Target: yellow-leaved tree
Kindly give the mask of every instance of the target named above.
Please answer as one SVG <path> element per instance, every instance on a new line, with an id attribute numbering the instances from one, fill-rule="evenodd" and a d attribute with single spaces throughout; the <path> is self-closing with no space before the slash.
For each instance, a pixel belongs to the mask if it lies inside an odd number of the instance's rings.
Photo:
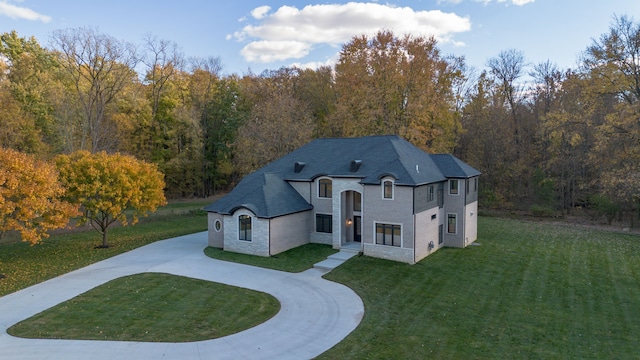
<path id="1" fill-rule="evenodd" d="M 71 217 L 78 215 L 78 207 L 63 200 L 65 189 L 58 180 L 58 173 L 54 165 L 35 159 L 33 156 L 10 149 L 0 148 L 0 238 L 6 231 L 15 231 L 20 233 L 22 240 L 35 244 L 48 236 L 48 230 L 62 228 L 68 224 Z"/>
<path id="2" fill-rule="evenodd" d="M 139 160 L 134 157 L 117 153 L 109 155 L 105 152 L 91 153 L 87 151 L 78 151 L 68 155 L 61 155 L 56 158 L 61 180 L 67 190 L 67 199 L 71 202 L 79 204 L 82 211 L 81 224 L 88 223 L 102 235 L 102 247 L 108 247 L 108 228 L 117 221 L 123 225 L 134 224 L 138 221 L 138 217 L 147 215 L 166 203 L 164 192 L 164 175 L 158 170 L 156 165 Z"/>

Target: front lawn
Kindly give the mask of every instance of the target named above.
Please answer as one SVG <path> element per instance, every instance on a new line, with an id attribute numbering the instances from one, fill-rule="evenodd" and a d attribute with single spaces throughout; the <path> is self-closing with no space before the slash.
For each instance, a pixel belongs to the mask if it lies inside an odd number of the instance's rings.
<path id="1" fill-rule="evenodd" d="M 465 249 L 442 249 L 414 266 L 367 257 L 356 257 L 330 272 L 325 278 L 345 284 L 356 291 L 364 300 L 365 316 L 359 327 L 343 341 L 320 357 L 324 359 L 360 358 L 381 359 L 472 359 L 540 358 L 545 359 L 610 359 L 637 358 L 640 331 L 640 237 L 565 226 L 480 217 L 478 246 L 471 246 Z"/>
<path id="2" fill-rule="evenodd" d="M 95 249 L 101 242 L 101 236 L 96 230 L 76 231 L 53 235 L 38 245 L 32 246 L 23 242 L 12 242 L 0 244 L 0 274 L 5 274 L 5 278 L 0 279 L 0 296 L 8 294 L 49 279 L 158 240 L 204 231 L 207 229 L 206 213 L 195 211 L 179 215 L 160 215 L 154 214 L 135 225 L 123 227 L 115 227 L 109 230 L 109 242 L 111 247 L 107 249 Z"/>
<path id="3" fill-rule="evenodd" d="M 144 273 L 113 280 L 8 328 L 8 333 L 14 336 L 28 338 L 103 340 L 131 341 L 174 342 L 198 341 L 218 338 L 242 331 L 262 323 L 275 315 L 280 310 L 280 304 L 273 296 L 256 291 L 195 279 L 166 274 Z"/>

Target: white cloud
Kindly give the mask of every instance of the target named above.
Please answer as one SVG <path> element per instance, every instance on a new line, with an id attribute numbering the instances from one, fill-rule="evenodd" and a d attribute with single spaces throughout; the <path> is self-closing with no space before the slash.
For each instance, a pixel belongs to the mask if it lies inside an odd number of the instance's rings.
<path id="1" fill-rule="evenodd" d="M 489 5 L 494 1 L 498 3 L 508 3 L 518 6 L 523 6 L 527 4 L 535 2 L 535 0 L 473 0 L 477 2 L 481 2 L 485 5 Z"/>
<path id="2" fill-rule="evenodd" d="M 512 3 L 515 5 L 519 6 L 523 6 L 529 3 L 532 3 L 536 0 L 512 0 Z"/>
<path id="3" fill-rule="evenodd" d="M 5 16 L 9 17 L 13 19 L 21 19 L 35 21 L 41 21 L 46 23 L 51 21 L 51 17 L 44 15 L 38 13 L 28 8 L 24 7 L 20 7 L 9 3 L 5 1 L 0 1 L 0 16 Z"/>
<path id="4" fill-rule="evenodd" d="M 267 13 L 271 10 L 271 7 L 269 6 L 260 6 L 262 7 L 255 8 L 251 13 L 252 16 L 256 19 L 261 19 L 265 17 Z"/>
<path id="5" fill-rule="evenodd" d="M 247 25 L 232 36 L 239 41 L 251 41 L 242 49 L 242 54 L 247 60 L 263 62 L 293 58 L 301 58 L 307 55 L 314 45 L 323 44 L 337 46 L 350 40 L 353 36 L 361 34 L 373 35 L 381 29 L 392 30 L 396 35 L 405 34 L 434 36 L 441 42 L 453 42 L 453 34 L 469 31 L 471 27 L 470 19 L 451 13 L 446 13 L 438 10 L 424 11 L 417 11 L 409 7 L 398 7 L 373 3 L 358 3 L 352 2 L 344 4 L 309 5 L 301 9 L 291 6 L 283 6 L 272 13 L 270 8 L 264 6 L 254 9 L 251 13 L 258 23 Z M 293 44 L 294 48 L 285 48 L 282 44 Z"/>
<path id="6" fill-rule="evenodd" d="M 307 43 L 298 41 L 253 41 L 247 45 L 241 50 L 241 54 L 247 61 L 252 62 L 258 61 L 259 62 L 266 63 L 276 61 L 280 61 L 295 58 L 301 58 L 307 55 L 311 49 L 311 45 Z"/>

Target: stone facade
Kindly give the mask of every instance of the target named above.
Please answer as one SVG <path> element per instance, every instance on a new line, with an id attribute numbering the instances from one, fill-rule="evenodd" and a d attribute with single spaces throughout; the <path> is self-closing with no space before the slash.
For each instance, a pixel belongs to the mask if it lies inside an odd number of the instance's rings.
<path id="1" fill-rule="evenodd" d="M 270 256 L 269 251 L 269 219 L 261 219 L 257 217 L 250 211 L 246 209 L 240 209 L 230 216 L 224 216 L 224 250 L 229 251 L 247 254 L 251 254 L 261 256 Z M 251 222 L 252 241 L 239 240 L 239 216 L 246 215 L 251 217 L 252 223 Z"/>

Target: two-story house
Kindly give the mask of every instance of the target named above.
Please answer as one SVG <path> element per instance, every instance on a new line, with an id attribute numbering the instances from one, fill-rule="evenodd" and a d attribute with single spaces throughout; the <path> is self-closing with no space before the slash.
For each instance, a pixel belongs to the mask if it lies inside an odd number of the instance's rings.
<path id="1" fill-rule="evenodd" d="M 371 136 L 358 138 L 333 138 L 317 139 L 245 177 L 230 193 L 207 207 L 209 227 L 209 245 L 229 251 L 265 256 L 270 256 L 307 243 L 329 244 L 338 249 L 348 244 L 358 246 L 364 255 L 414 264 L 443 246 L 465 247 L 477 239 L 478 182 L 479 172 L 450 154 L 430 155 L 398 136 Z"/>

